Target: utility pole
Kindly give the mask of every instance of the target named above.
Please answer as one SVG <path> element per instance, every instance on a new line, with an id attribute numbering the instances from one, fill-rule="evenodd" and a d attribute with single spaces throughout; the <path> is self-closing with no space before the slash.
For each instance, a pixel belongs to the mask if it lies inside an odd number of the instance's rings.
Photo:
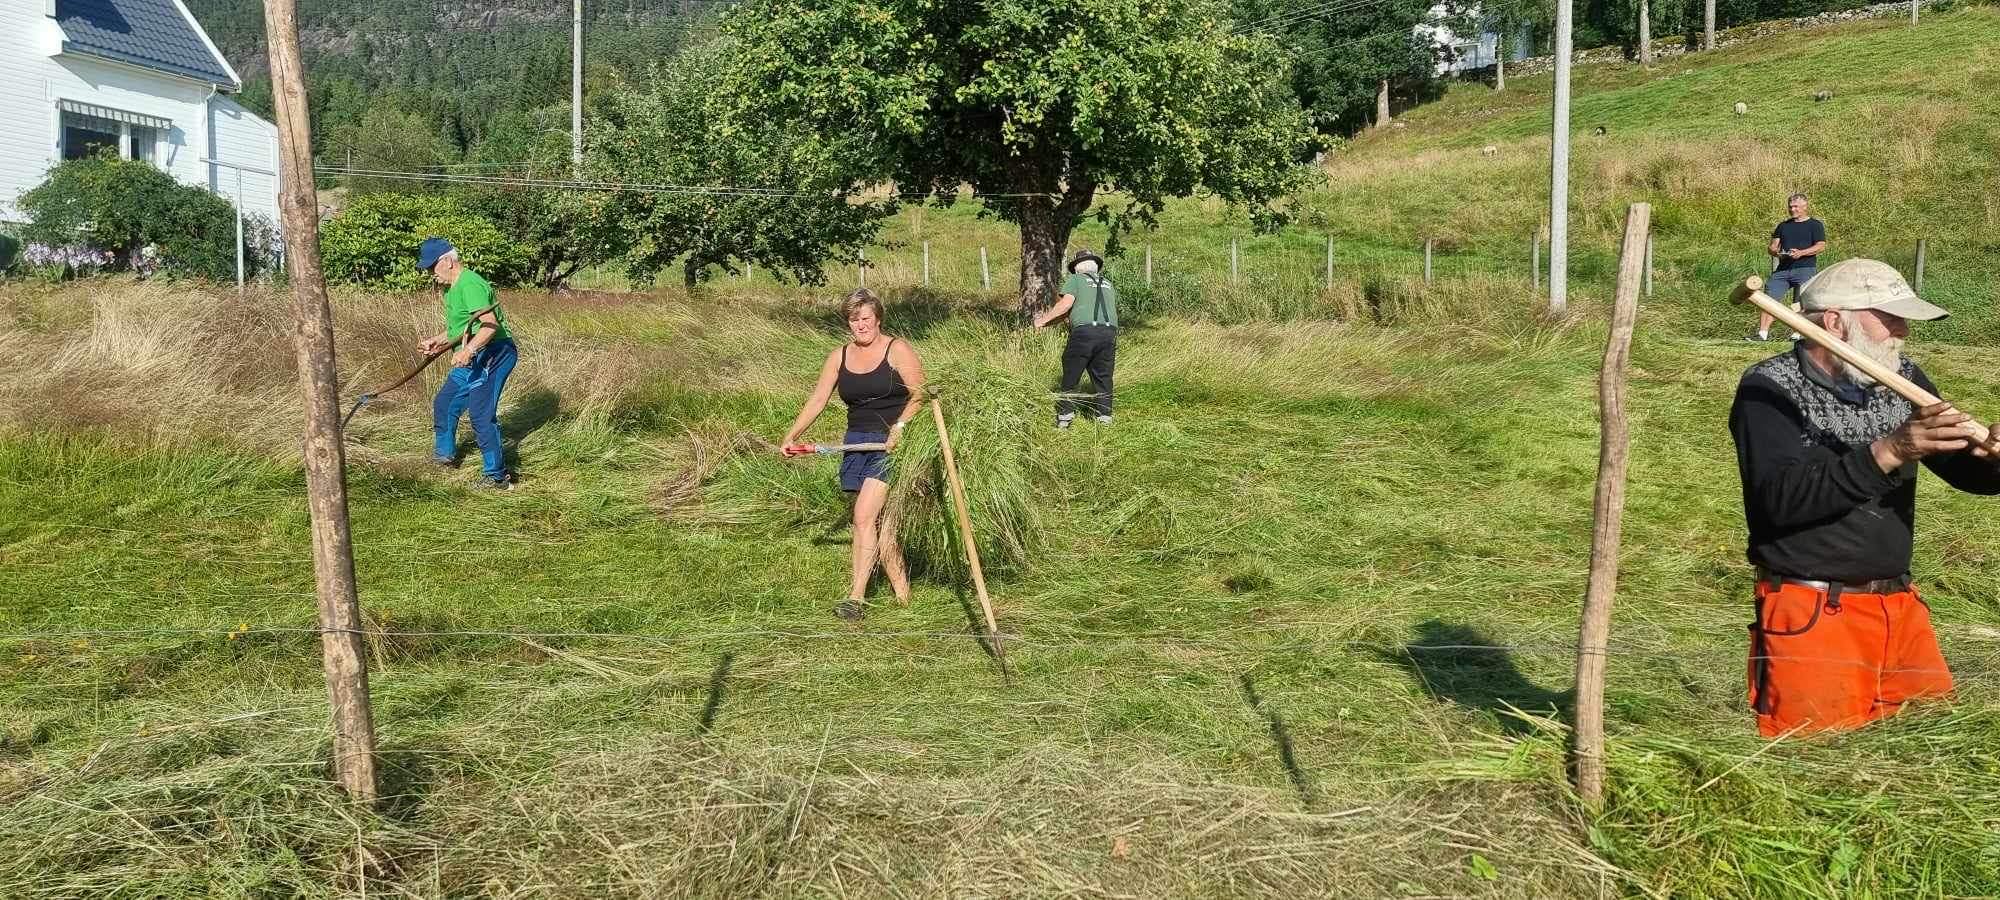
<path id="1" fill-rule="evenodd" d="M 1704 28 L 1702 48 L 1705 52 L 1715 50 L 1716 10 L 1716 0 L 1704 0 Z"/>
<path id="2" fill-rule="evenodd" d="M 1913 26 L 1918 24 L 1919 20 L 1919 0 L 1911 0 L 1910 5 L 1910 22 Z"/>
<path id="3" fill-rule="evenodd" d="M 1650 17 L 1649 0 L 1638 0 L 1638 60 L 1642 66 L 1650 66 L 1652 62 L 1650 27 Z"/>
<path id="4" fill-rule="evenodd" d="M 1548 313 L 1553 316 L 1566 315 L 1567 259 L 1567 216 L 1572 50 L 1572 0 L 1556 0 L 1553 111 L 1550 196 L 1550 261 Z"/>
<path id="5" fill-rule="evenodd" d="M 371 804 L 377 796 L 375 740 L 349 526 L 332 318 L 319 252 L 317 199 L 314 183 L 308 107 L 294 0 L 265 0 L 268 52 L 280 154 L 280 207 L 291 266 L 294 317 L 292 337 L 306 411 L 304 453 L 324 676 L 328 686 L 333 728 L 333 771 L 350 798 Z"/>
<path id="6" fill-rule="evenodd" d="M 583 0 L 573 0 L 572 64 L 572 156 L 573 178 L 581 179 L 583 158 L 583 26 Z"/>

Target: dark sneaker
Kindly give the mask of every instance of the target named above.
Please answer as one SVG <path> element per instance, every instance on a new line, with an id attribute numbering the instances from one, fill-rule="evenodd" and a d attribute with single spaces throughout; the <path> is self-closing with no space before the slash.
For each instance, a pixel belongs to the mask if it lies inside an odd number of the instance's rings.
<path id="1" fill-rule="evenodd" d="M 837 617 L 844 621 L 853 622 L 860 622 L 863 617 L 863 607 L 864 601 L 857 599 L 850 598 L 841 601 L 835 605 L 834 611 Z"/>
<path id="2" fill-rule="evenodd" d="M 432 456 L 429 459 L 430 464 L 441 469 L 456 469 L 459 464 L 456 459 L 445 457 Z"/>
<path id="3" fill-rule="evenodd" d="M 481 486 L 489 489 L 507 491 L 514 489 L 518 479 L 514 472 L 506 471 L 495 477 L 481 477 Z"/>

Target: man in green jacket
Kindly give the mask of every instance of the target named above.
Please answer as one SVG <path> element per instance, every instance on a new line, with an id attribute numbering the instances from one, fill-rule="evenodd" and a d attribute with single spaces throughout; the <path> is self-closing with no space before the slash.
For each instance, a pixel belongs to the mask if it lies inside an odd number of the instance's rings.
<path id="1" fill-rule="evenodd" d="M 1063 355 L 1063 374 L 1058 398 L 1056 428 L 1069 429 L 1080 406 L 1088 406 L 1098 423 L 1109 425 L 1112 420 L 1112 396 L 1118 326 L 1117 291 L 1101 273 L 1103 259 L 1086 248 L 1078 252 L 1068 265 L 1070 273 L 1055 304 L 1033 322 L 1037 330 L 1067 315 L 1071 326 Z M 1086 401 L 1078 401 L 1076 392 L 1087 369 L 1096 392 Z"/>
<path id="2" fill-rule="evenodd" d="M 434 463 L 455 467 L 457 454 L 456 437 L 460 417 L 469 417 L 482 458 L 483 485 L 509 491 L 517 479 L 504 465 L 502 439 L 496 416 L 500 395 L 519 355 L 500 310 L 494 290 L 482 276 L 465 267 L 453 245 L 441 237 L 426 239 L 419 248 L 418 266 L 446 288 L 444 295 L 445 330 L 419 343 L 419 351 L 429 354 L 457 345 L 451 356 L 451 369 L 434 400 Z"/>

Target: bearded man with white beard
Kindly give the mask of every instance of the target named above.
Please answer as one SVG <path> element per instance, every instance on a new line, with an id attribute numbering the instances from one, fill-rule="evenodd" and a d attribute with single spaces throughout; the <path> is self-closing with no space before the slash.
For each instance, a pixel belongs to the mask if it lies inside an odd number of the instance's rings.
<path id="1" fill-rule="evenodd" d="M 1949 693 L 1953 682 L 1910 574 L 1918 461 L 1959 491 L 2000 495 L 2000 438 L 1979 446 L 1965 416 L 1947 403 L 1918 408 L 1815 344 L 1803 341 L 1746 371 L 1737 389 L 1730 417 L 1749 532 L 1748 557 L 1757 570 L 1755 622 L 1750 625 L 1749 698 L 1764 737 L 1852 727 L 1895 713 L 1909 700 Z M 1801 290 L 1801 309 L 1825 330 L 1936 395 L 1937 391 L 1924 372 L 1901 354 L 1911 320 L 1942 320 L 1948 312 L 1918 298 L 1895 268 L 1875 260 L 1849 259 L 1824 269 Z"/>

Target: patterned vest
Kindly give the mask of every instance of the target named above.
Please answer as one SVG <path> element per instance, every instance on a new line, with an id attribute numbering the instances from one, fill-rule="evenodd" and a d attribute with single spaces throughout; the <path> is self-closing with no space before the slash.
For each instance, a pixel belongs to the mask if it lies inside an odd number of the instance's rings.
<path id="1" fill-rule="evenodd" d="M 1763 376 L 1774 383 L 1805 417 L 1804 442 L 1807 447 L 1823 447 L 1841 453 L 1868 444 L 1898 429 L 1910 416 L 1915 406 L 1907 400 L 1882 386 L 1859 387 L 1844 380 L 1831 380 L 1805 359 L 1803 345 L 1788 353 L 1775 356 L 1751 368 L 1749 374 Z M 1916 366 L 1906 357 L 1899 359 L 1898 374 L 1912 379 Z"/>

